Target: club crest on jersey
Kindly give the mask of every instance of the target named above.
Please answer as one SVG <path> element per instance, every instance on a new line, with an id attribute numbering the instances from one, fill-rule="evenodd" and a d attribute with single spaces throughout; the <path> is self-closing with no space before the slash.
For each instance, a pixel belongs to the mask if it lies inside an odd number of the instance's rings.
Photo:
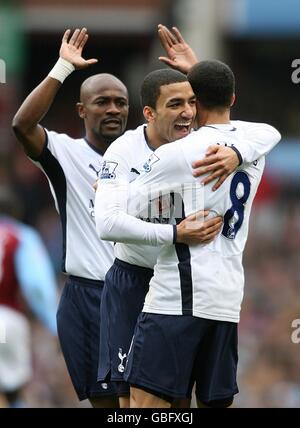
<path id="1" fill-rule="evenodd" d="M 117 168 L 118 164 L 117 162 L 109 161 L 104 161 L 104 162 L 102 166 L 100 178 L 103 179 L 113 179 L 116 177 L 115 172 L 116 168 Z"/>
<path id="2" fill-rule="evenodd" d="M 118 356 L 121 362 L 120 363 L 118 366 L 118 371 L 121 373 L 123 373 L 125 369 L 125 367 L 123 361 L 127 356 L 127 354 L 122 352 L 122 348 L 119 348 Z"/>
<path id="3" fill-rule="evenodd" d="M 150 172 L 152 168 L 152 167 L 156 162 L 160 160 L 158 157 L 155 153 L 152 153 L 145 164 L 143 166 L 143 170 L 146 172 Z"/>

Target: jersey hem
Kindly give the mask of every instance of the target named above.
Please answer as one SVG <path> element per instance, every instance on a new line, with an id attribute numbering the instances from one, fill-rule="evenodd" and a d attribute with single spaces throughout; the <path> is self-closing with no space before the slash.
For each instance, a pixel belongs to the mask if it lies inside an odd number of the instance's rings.
<path id="1" fill-rule="evenodd" d="M 155 393 L 161 393 L 168 396 L 172 398 L 191 398 L 191 395 L 187 396 L 187 394 L 183 393 L 174 393 L 174 391 L 172 391 L 157 385 L 158 384 L 153 384 L 148 382 L 130 379 L 130 375 L 126 381 L 126 382 L 130 384 L 131 385 L 135 385 L 138 389 L 140 386 L 141 390 L 143 387 L 153 391 Z"/>
<path id="2" fill-rule="evenodd" d="M 194 311 L 190 311 L 190 315 L 192 316 L 201 318 L 214 320 L 219 321 L 226 321 L 230 322 L 237 323 L 240 321 L 240 317 L 235 317 L 223 315 L 210 314 L 202 312 Z M 142 312 L 147 313 L 159 314 L 164 315 L 175 315 L 184 316 L 182 312 L 182 310 L 158 309 L 153 308 L 145 306 L 142 311 Z"/>

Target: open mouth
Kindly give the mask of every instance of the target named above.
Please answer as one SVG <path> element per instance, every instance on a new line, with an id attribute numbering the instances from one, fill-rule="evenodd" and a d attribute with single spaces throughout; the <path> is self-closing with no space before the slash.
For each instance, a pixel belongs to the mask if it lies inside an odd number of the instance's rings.
<path id="1" fill-rule="evenodd" d="M 186 122 L 188 123 L 178 123 L 174 125 L 175 130 L 181 133 L 185 134 L 189 133 L 190 130 L 191 122 Z"/>

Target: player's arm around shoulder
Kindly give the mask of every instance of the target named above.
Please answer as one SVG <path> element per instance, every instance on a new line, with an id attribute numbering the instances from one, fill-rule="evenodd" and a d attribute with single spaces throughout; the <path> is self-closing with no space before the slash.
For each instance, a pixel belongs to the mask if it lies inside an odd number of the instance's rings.
<path id="1" fill-rule="evenodd" d="M 182 175 L 184 171 L 185 161 L 182 155 L 182 151 L 178 142 L 174 142 L 163 145 L 154 151 L 144 163 L 141 175 L 133 182 L 133 186 L 147 186 L 151 185 L 153 187 L 156 185 L 161 186 L 161 191 L 163 187 L 168 191 L 174 190 L 174 188 L 182 179 Z"/>
<path id="2" fill-rule="evenodd" d="M 237 123 L 243 125 L 245 137 L 241 143 L 236 145 L 241 155 L 243 164 L 251 163 L 263 156 L 265 156 L 280 142 L 281 138 L 281 134 L 276 128 L 271 125 L 265 123 L 243 122 L 238 121 Z"/>
<path id="3" fill-rule="evenodd" d="M 231 123 L 243 128 L 245 136 L 240 142 L 235 142 L 234 146 L 226 146 L 213 144 L 208 149 L 204 158 L 193 162 L 194 176 L 199 177 L 209 172 L 209 175 L 201 181 L 205 185 L 218 178 L 218 181 L 213 185 L 213 190 L 217 190 L 224 182 L 239 166 L 251 163 L 270 152 L 280 140 L 281 136 L 277 129 L 270 125 L 261 123 L 254 123 L 238 121 L 232 121 Z"/>

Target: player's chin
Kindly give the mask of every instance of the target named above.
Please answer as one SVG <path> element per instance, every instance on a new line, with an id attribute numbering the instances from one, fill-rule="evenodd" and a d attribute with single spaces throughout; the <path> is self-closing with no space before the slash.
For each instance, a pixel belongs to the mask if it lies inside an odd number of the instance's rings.
<path id="1" fill-rule="evenodd" d="M 124 131 L 123 130 L 121 126 L 120 127 L 112 129 L 102 129 L 102 136 L 106 139 L 113 140 L 117 138 L 122 135 Z"/>

